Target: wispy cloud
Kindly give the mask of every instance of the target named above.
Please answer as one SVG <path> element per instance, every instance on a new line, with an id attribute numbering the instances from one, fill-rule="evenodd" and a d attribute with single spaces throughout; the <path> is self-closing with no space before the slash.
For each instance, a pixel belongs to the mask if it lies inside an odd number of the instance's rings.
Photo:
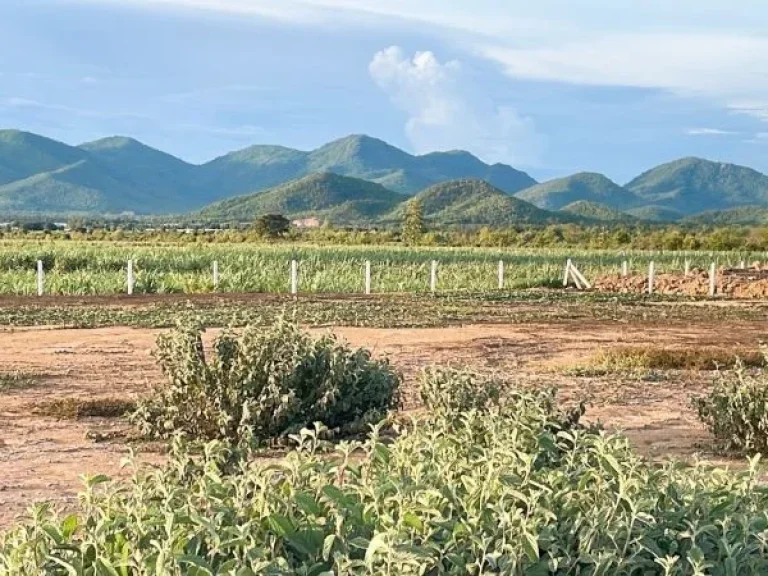
<path id="1" fill-rule="evenodd" d="M 105 111 L 72 107 L 53 103 L 45 103 L 37 100 L 20 97 L 8 97 L 4 98 L 0 98 L 0 108 L 22 108 L 43 110 L 66 113 L 77 116 L 97 118 L 125 118 L 148 119 L 149 117 L 145 115 L 133 112 L 115 111 Z"/>
<path id="2" fill-rule="evenodd" d="M 739 102 L 728 105 L 729 112 L 733 114 L 750 116 L 757 119 L 768 122 L 768 102 Z"/>
<path id="3" fill-rule="evenodd" d="M 408 21 L 451 30 L 457 30 L 475 36 L 497 35 L 504 36 L 513 33 L 520 38 L 536 33 L 563 31 L 563 27 L 554 23 L 550 18 L 529 16 L 504 10 L 505 4 L 496 0 L 475 0 L 471 10 L 459 4 L 446 3 L 442 0 L 213 0 L 69 0 L 84 3 L 108 3 L 150 8 L 172 8 L 201 10 L 254 16 L 294 24 L 330 24 L 334 26 L 347 23 L 389 23 L 393 20 Z"/>
<path id="4" fill-rule="evenodd" d="M 230 84 L 232 85 L 212 86 L 181 92 L 170 93 L 162 95 L 157 98 L 163 102 L 174 103 L 181 103 L 206 97 L 213 96 L 218 96 L 222 94 L 264 94 L 274 92 L 274 88 L 252 85 Z"/>
<path id="5" fill-rule="evenodd" d="M 753 144 L 759 144 L 764 145 L 768 144 L 768 132 L 759 132 L 755 134 L 750 138 L 743 140 L 744 143 Z"/>
<path id="6" fill-rule="evenodd" d="M 594 85 L 610 85 L 666 89 L 687 94 L 735 97 L 757 91 L 768 94 L 768 77 L 759 73 L 768 55 L 768 39 L 742 35 L 699 33 L 625 33 L 611 34 L 570 42 L 544 41 L 544 46 L 529 48 L 506 47 L 498 44 L 479 47 L 480 54 L 502 63 L 508 74 L 516 77 Z"/>
<path id="7" fill-rule="evenodd" d="M 734 131 L 715 128 L 693 128 L 686 131 L 686 134 L 692 136 L 719 136 L 736 135 L 739 133 Z"/>
<path id="8" fill-rule="evenodd" d="M 669 3 L 658 0 L 644 3 L 643 10 L 627 9 L 631 19 L 607 27 L 601 19 L 605 14 L 603 2 L 586 2 L 577 10 L 564 6 L 553 12 L 553 1 L 521 5 L 512 12 L 505 0 L 474 0 L 472 4 L 432 0 L 69 0 L 74 1 L 122 4 L 139 7 L 207 10 L 273 19 L 287 24 L 349 26 L 367 23 L 390 25 L 395 21 L 414 24 L 423 33 L 442 34 L 456 46 L 497 63 L 510 77 L 577 84 L 653 88 L 667 90 L 686 96 L 704 96 L 726 106 L 743 99 L 768 99 L 768 76 L 764 72 L 764 64 L 768 57 L 768 38 L 756 32 L 754 9 L 743 6 L 729 6 L 726 11 L 717 0 L 702 0 L 706 14 L 692 22 L 689 16 L 692 2 Z M 657 22 L 665 21 L 664 31 L 660 32 Z"/>
<path id="9" fill-rule="evenodd" d="M 537 163 L 543 142 L 531 120 L 520 116 L 512 107 L 495 105 L 483 98 L 481 93 L 463 76 L 461 64 L 457 61 L 440 62 L 433 52 L 418 52 L 410 58 L 400 47 L 393 46 L 374 55 L 368 69 L 375 83 L 388 93 L 394 104 L 407 113 L 405 132 L 416 151 L 420 153 L 436 150 L 466 149 L 486 160 L 529 165 Z"/>
<path id="10" fill-rule="evenodd" d="M 189 123 L 184 123 L 172 128 L 176 130 L 186 132 L 192 132 L 217 136 L 243 138 L 249 139 L 254 138 L 264 139 L 269 136 L 269 132 L 262 127 L 253 125 L 225 126 L 221 127 Z"/>

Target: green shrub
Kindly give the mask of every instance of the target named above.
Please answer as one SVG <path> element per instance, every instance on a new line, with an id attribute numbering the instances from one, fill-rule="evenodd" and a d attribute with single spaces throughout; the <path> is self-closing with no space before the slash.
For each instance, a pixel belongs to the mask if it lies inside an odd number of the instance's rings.
<path id="1" fill-rule="evenodd" d="M 732 373 L 719 373 L 712 389 L 706 397 L 693 397 L 692 402 L 700 420 L 707 426 L 723 449 L 736 451 L 749 454 L 768 454 L 768 374 L 764 369 L 752 375 L 740 364 Z"/>
<path id="2" fill-rule="evenodd" d="M 556 389 L 552 388 L 522 391 L 512 383 L 493 375 L 484 375 L 471 370 L 437 366 L 424 369 L 419 380 L 419 390 L 422 403 L 431 416 L 448 420 L 455 419 L 470 411 L 488 412 L 494 409 L 506 410 L 519 408 L 528 411 L 540 411 L 540 418 L 556 424 L 557 429 L 565 431 L 581 427 L 580 420 L 585 412 L 584 403 L 570 409 L 562 410 L 558 405 L 556 399 Z M 600 430 L 600 425 L 590 425 L 590 430 L 596 431 Z"/>
<path id="3" fill-rule="evenodd" d="M 386 360 L 374 360 L 367 349 L 354 350 L 331 334 L 314 339 L 295 324 L 281 319 L 271 327 L 247 327 L 239 334 L 225 332 L 214 342 L 212 358 L 206 358 L 201 329 L 193 327 L 181 328 L 162 335 L 158 339 L 157 356 L 168 381 L 153 397 L 140 403 L 132 418 L 143 434 L 150 437 L 167 437 L 179 433 L 197 440 L 225 439 L 234 443 L 266 440 L 286 435 L 319 421 L 332 429 L 344 429 L 360 422 L 374 421 L 398 405 L 400 378 Z"/>
<path id="4" fill-rule="evenodd" d="M 498 378 L 490 376 L 484 376 L 467 369 L 458 369 L 443 367 L 429 367 L 422 372 L 419 382 L 419 389 L 421 401 L 430 412 L 436 415 L 446 416 L 455 415 L 471 410 L 485 410 L 499 403 L 504 385 Z"/>
<path id="5" fill-rule="evenodd" d="M 62 517 L 48 507 L 37 507 L 25 523 L 0 536 L 0 575 L 128 574 L 132 576 L 233 575 L 507 575 L 715 576 L 768 574 L 768 492 L 755 467 L 743 474 L 704 466 L 656 465 L 636 456 L 624 438 L 579 430 L 565 431 L 545 394 L 513 391 L 503 405 L 482 411 L 468 411 L 449 419 L 428 415 L 389 444 L 381 442 L 375 430 L 364 443 L 340 443 L 329 456 L 318 431 L 301 433 L 299 449 L 280 462 L 242 462 L 232 473 L 221 473 L 231 460 L 228 448 L 220 443 L 209 444 L 203 457 L 176 449 L 166 467 L 157 471 L 138 470 L 134 481 L 123 484 L 93 477 L 73 514 Z"/>

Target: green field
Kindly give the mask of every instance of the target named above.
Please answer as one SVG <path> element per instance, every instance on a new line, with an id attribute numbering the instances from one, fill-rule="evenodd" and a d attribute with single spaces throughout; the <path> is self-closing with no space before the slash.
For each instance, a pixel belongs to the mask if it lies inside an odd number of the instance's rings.
<path id="1" fill-rule="evenodd" d="M 86 295 L 125 293 L 127 285 L 127 261 L 133 260 L 135 279 L 134 293 L 204 293 L 214 291 L 212 264 L 218 262 L 220 292 L 249 292 L 284 293 L 290 291 L 290 261 L 299 261 L 299 291 L 317 293 L 359 293 L 363 291 L 365 262 L 370 260 L 372 269 L 372 291 L 376 293 L 417 293 L 429 291 L 431 261 L 438 261 L 438 292 L 478 292 L 498 290 L 498 262 L 504 261 L 504 290 L 560 286 L 565 260 L 570 257 L 588 278 L 619 272 L 623 259 L 628 260 L 631 272 L 644 273 L 652 259 L 658 273 L 682 271 L 686 260 L 694 267 L 708 268 L 713 260 L 724 266 L 738 266 L 741 261 L 752 262 L 766 259 L 765 253 L 659 252 L 631 252 L 548 249 L 511 250 L 480 248 L 327 247 L 279 244 L 156 245 L 123 243 L 7 241 L 0 244 L 0 294 L 27 295 L 36 294 L 36 262 L 42 260 L 45 271 L 45 294 Z"/>

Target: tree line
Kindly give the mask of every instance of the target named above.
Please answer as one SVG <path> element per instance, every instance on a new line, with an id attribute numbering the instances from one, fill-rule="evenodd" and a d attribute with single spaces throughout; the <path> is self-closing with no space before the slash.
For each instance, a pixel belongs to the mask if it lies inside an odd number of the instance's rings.
<path id="1" fill-rule="evenodd" d="M 527 225 L 503 228 L 478 227 L 448 228 L 433 225 L 425 218 L 418 200 L 408 203 L 401 228 L 335 228 L 327 224 L 318 228 L 300 230 L 292 227 L 288 219 L 276 214 L 260 216 L 250 226 L 229 228 L 224 226 L 183 224 L 161 225 L 138 221 L 92 221 L 73 219 L 64 231 L 45 222 L 29 222 L 0 230 L 0 238 L 42 237 L 54 239 L 155 241 L 188 243 L 193 242 L 306 242 L 322 244 L 359 245 L 401 244 L 415 246 L 495 247 L 503 248 L 532 247 L 550 248 L 565 247 L 596 249 L 752 251 L 768 251 L 768 226 L 719 226 L 667 224 L 628 224 L 622 223 Z"/>

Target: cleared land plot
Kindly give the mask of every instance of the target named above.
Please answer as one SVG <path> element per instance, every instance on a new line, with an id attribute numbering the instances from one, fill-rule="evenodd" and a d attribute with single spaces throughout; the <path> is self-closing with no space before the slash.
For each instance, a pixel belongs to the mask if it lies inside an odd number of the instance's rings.
<path id="1" fill-rule="evenodd" d="M 717 460 L 718 456 L 707 453 L 710 439 L 690 408 L 689 395 L 705 391 L 713 379 L 711 372 L 697 370 L 580 372 L 573 367 L 588 365 L 597 350 L 632 347 L 755 349 L 768 331 L 768 319 L 761 305 L 685 304 L 687 312 L 679 315 L 664 309 L 681 304 L 641 303 L 646 317 L 634 312 L 615 319 L 616 309 L 604 317 L 596 312 L 575 322 L 552 315 L 552 303 L 517 303 L 526 314 L 509 318 L 516 324 L 504 323 L 503 310 L 487 317 L 467 315 L 466 320 L 487 322 L 460 324 L 462 315 L 447 317 L 448 327 L 414 328 L 336 327 L 332 328 L 354 345 L 371 347 L 377 355 L 388 355 L 406 377 L 408 388 L 407 409 L 419 409 L 413 389 L 414 376 L 424 365 L 453 363 L 502 372 L 526 386 L 558 386 L 563 402 L 590 401 L 586 418 L 601 421 L 609 428 L 624 430 L 642 453 L 654 458 L 691 458 L 696 452 Z M 131 429 L 120 417 L 82 416 L 72 419 L 77 411 L 114 413 L 125 402 L 147 393 L 150 385 L 163 379 L 151 355 L 159 329 L 114 326 L 92 329 L 9 328 L 0 332 L 0 368 L 12 384 L 0 393 L 0 526 L 6 526 L 31 503 L 42 499 L 71 502 L 80 488 L 80 473 L 121 474 L 120 461 L 132 446 L 148 461 L 163 460 L 159 447 L 130 441 Z M 613 303 L 581 303 L 584 310 L 612 308 Z M 80 301 L 77 306 L 105 306 L 109 303 Z M 338 309 L 343 302 L 324 303 Z M 51 301 L 50 306 L 61 306 L 61 302 Z M 369 308 L 375 301 L 363 301 Z"/>

